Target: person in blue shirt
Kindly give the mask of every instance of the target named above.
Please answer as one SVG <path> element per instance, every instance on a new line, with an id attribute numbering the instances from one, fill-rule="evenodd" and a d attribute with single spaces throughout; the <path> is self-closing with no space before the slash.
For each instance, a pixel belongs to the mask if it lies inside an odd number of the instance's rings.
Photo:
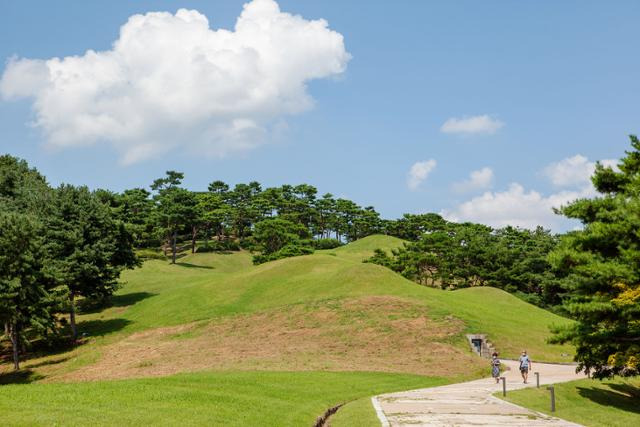
<path id="1" fill-rule="evenodd" d="M 501 362 L 498 357 L 498 353 L 494 352 L 492 355 L 491 364 L 492 372 L 492 376 L 496 381 L 496 383 L 499 383 L 500 372 L 500 368 Z"/>
<path id="2" fill-rule="evenodd" d="M 527 383 L 528 375 L 529 370 L 532 368 L 532 363 L 528 355 L 527 354 L 526 350 L 523 350 L 521 355 L 519 359 L 520 366 L 520 370 L 523 380 L 525 384 Z"/>

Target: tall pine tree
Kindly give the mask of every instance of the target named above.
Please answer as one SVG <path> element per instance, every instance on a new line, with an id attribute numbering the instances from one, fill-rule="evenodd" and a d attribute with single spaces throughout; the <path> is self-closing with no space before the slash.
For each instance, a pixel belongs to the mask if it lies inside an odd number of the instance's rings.
<path id="1" fill-rule="evenodd" d="M 550 259 L 556 269 L 562 276 L 567 295 L 564 308 L 576 321 L 575 325 L 556 331 L 554 342 L 570 342 L 576 346 L 576 359 L 579 369 L 592 373 L 595 378 L 602 378 L 617 375 L 633 375 L 639 373 L 640 363 L 640 143 L 637 137 L 631 136 L 631 149 L 620 162 L 618 170 L 598 164 L 591 180 L 601 197 L 576 201 L 558 210 L 565 216 L 579 220 L 585 225 L 583 230 L 570 233 L 563 238 L 558 249 L 551 254 Z"/>

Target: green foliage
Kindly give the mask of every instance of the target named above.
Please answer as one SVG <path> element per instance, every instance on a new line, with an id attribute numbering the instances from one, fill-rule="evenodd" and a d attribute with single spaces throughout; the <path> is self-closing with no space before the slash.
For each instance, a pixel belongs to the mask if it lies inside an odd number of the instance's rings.
<path id="1" fill-rule="evenodd" d="M 432 213 L 418 215 L 410 214 L 406 214 L 401 218 L 395 221 L 388 221 L 386 228 L 387 233 L 394 236 L 405 240 L 416 241 L 421 238 L 424 234 L 429 233 L 446 230 L 448 223 L 439 214 Z"/>
<path id="2" fill-rule="evenodd" d="M 63 185 L 55 190 L 54 214 L 46 218 L 47 248 L 53 259 L 53 266 L 58 280 L 67 287 L 73 295 L 88 297 L 101 297 L 112 294 L 117 287 L 117 281 L 122 268 L 136 266 L 136 259 L 131 247 L 130 239 L 122 224 L 114 220 L 109 209 L 104 205 L 85 187 L 76 187 L 69 185 Z"/>
<path id="3" fill-rule="evenodd" d="M 139 264 L 132 247 L 133 240 L 122 222 L 113 220 L 111 209 L 85 187 L 76 187 L 69 185 L 62 185 L 55 190 L 51 205 L 51 214 L 45 217 L 46 227 L 46 248 L 50 261 L 50 267 L 54 274 L 57 282 L 68 290 L 70 320 L 74 339 L 77 335 L 75 320 L 75 298 L 80 297 L 102 299 L 109 297 L 118 287 L 118 279 L 123 268 L 130 268 Z"/>
<path id="4" fill-rule="evenodd" d="M 599 164 L 592 179 L 601 196 L 591 200 L 585 199 L 576 201 L 562 208 L 560 212 L 568 217 L 578 219 L 584 224 L 583 230 L 570 233 L 563 237 L 560 245 L 549 257 L 562 279 L 567 296 L 563 307 L 578 322 L 573 326 L 556 330 L 555 342 L 570 342 L 576 346 L 576 360 L 580 369 L 593 373 L 594 377 L 600 378 L 615 375 L 637 375 L 640 371 L 640 233 L 640 142 L 635 136 L 631 136 L 631 149 L 620 162 L 618 171 Z"/>
<path id="5" fill-rule="evenodd" d="M 417 239 L 389 253 L 377 250 L 368 261 L 387 267 L 418 283 L 426 286 L 453 289 L 476 286 L 491 286 L 500 288 L 519 295 L 528 301 L 541 306 L 551 307 L 560 303 L 560 295 L 551 267 L 546 258 L 548 253 L 557 245 L 556 237 L 541 228 L 534 230 L 524 230 L 511 227 L 495 230 L 483 225 L 467 223 L 461 224 L 451 223 L 434 214 L 415 216 L 406 215 L 401 221 L 403 234 Z M 418 239 L 411 232 L 411 227 L 416 227 L 418 231 L 426 230 Z"/>
<path id="6" fill-rule="evenodd" d="M 142 261 L 155 259 L 156 260 L 166 260 L 167 258 L 163 253 L 158 251 L 154 249 L 138 249 L 140 250 L 136 250 L 136 256 Z"/>
<path id="7" fill-rule="evenodd" d="M 33 216 L 9 212 L 0 212 L 0 245 L 3 249 L 0 253 L 0 324 L 5 325 L 12 343 L 15 370 L 19 368 L 18 352 L 21 343 L 25 342 L 25 332 L 28 327 L 37 333 L 45 335 L 55 331 L 56 323 L 55 314 L 59 306 L 59 298 L 53 287 L 45 265 L 46 259 L 43 249 L 42 226 Z"/>
<path id="8" fill-rule="evenodd" d="M 308 229 L 301 224 L 278 218 L 274 218 L 259 222 L 255 226 L 253 233 L 253 237 L 261 253 L 258 255 L 254 256 L 254 264 L 258 264 L 278 259 L 301 255 L 309 254 L 313 252 L 313 248 L 308 239 Z"/>
<path id="9" fill-rule="evenodd" d="M 178 233 L 184 229 L 195 226 L 199 220 L 198 215 L 198 202 L 194 193 L 179 187 L 184 174 L 173 171 L 166 171 L 166 177 L 155 180 L 151 188 L 158 193 L 154 196 L 155 208 L 153 212 L 153 221 L 157 227 L 156 232 L 163 237 L 171 247 L 172 255 L 172 263 L 176 263 Z"/>
<path id="10" fill-rule="evenodd" d="M 216 240 L 206 242 L 203 246 L 198 247 L 197 251 L 198 253 L 217 252 L 238 251 L 241 249 L 239 244 L 237 241 L 229 240 L 224 240 L 220 241 Z"/>
<path id="11" fill-rule="evenodd" d="M 9 209 L 21 212 L 27 211 L 38 215 L 43 213 L 46 208 L 47 198 L 49 187 L 45 179 L 37 170 L 30 168 L 26 162 L 9 155 L 2 155 L 0 158 L 0 209 L 5 210 Z"/>
<path id="12" fill-rule="evenodd" d="M 157 245 L 158 239 L 154 237 L 153 228 L 153 202 L 150 198 L 150 194 L 147 190 L 140 188 L 126 190 L 120 194 L 115 194 L 112 204 L 114 211 L 115 217 L 125 223 L 128 231 L 134 240 L 134 247 L 147 247 L 153 245 Z"/>
<path id="13" fill-rule="evenodd" d="M 259 222 L 255 226 L 253 233 L 253 237 L 260 246 L 263 254 L 270 254 L 280 250 L 287 245 L 299 243 L 303 239 L 308 238 L 308 232 L 306 228 L 300 224 L 295 223 L 284 219 L 275 218 Z"/>
<path id="14" fill-rule="evenodd" d="M 20 350 L 28 347 L 28 334 L 35 337 L 49 337 L 56 329 L 55 313 L 60 309 L 59 293 L 55 290 L 46 253 L 44 249 L 42 218 L 48 214 L 49 206 L 50 190 L 43 176 L 34 169 L 29 168 L 26 162 L 4 154 L 0 159 L 0 248 L 0 325 L 12 343 L 14 369 L 19 369 Z"/>
<path id="15" fill-rule="evenodd" d="M 313 248 L 309 245 L 302 242 L 293 242 L 287 244 L 278 250 L 274 252 L 267 254 L 254 255 L 253 260 L 253 264 L 261 264 L 267 262 L 290 257 L 312 254 L 314 252 Z"/>
<path id="16" fill-rule="evenodd" d="M 333 249 L 340 247 L 344 244 L 340 241 L 336 239 L 326 238 L 322 238 L 324 239 L 318 239 L 313 241 L 313 247 L 320 250 Z"/>

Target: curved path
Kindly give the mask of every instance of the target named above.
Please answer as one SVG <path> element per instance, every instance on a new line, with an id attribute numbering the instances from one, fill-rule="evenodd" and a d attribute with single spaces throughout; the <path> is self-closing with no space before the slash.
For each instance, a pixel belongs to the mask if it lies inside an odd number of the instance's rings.
<path id="1" fill-rule="evenodd" d="M 502 391 L 502 384 L 496 384 L 492 377 L 458 384 L 386 394 L 371 398 L 383 426 L 393 426 L 517 426 L 579 426 L 577 424 L 551 417 L 504 401 L 493 396 L 494 393 Z M 574 380 L 584 378 L 582 374 L 575 374 L 575 366 L 537 363 L 533 362 L 533 371 L 540 373 L 540 385 Z M 531 372 L 528 384 L 524 384 L 518 370 L 518 361 L 502 360 L 502 364 L 510 370 L 503 373 L 507 383 L 507 392 L 528 387 L 535 387 L 535 376 Z"/>

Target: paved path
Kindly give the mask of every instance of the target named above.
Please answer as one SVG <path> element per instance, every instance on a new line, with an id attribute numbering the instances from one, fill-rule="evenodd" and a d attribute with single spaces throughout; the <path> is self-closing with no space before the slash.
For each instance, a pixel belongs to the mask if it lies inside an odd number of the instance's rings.
<path id="1" fill-rule="evenodd" d="M 445 386 L 407 391 L 381 395 L 373 398 L 372 400 L 383 426 L 461 426 L 542 426 L 565 427 L 578 425 L 557 418 L 553 418 L 501 400 L 491 395 L 502 390 L 502 384 L 496 384 L 493 378 L 479 380 Z M 575 366 L 535 363 L 533 371 L 540 372 L 540 385 L 575 380 L 584 376 L 575 374 Z M 528 384 L 523 384 L 516 361 L 503 360 L 503 365 L 510 369 L 503 374 L 507 380 L 507 391 L 530 387 L 535 387 L 535 376 L 531 372 Z"/>

